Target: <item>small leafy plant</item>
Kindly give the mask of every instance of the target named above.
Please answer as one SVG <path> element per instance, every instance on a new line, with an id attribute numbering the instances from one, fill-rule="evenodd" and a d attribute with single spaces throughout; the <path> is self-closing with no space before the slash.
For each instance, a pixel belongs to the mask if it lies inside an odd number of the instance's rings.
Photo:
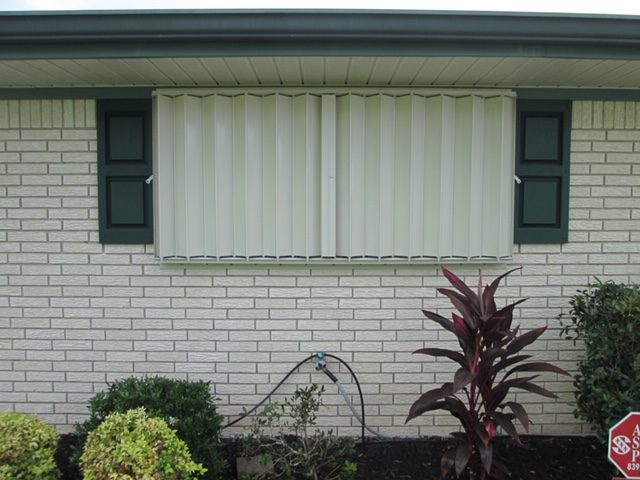
<path id="1" fill-rule="evenodd" d="M 611 281 L 605 282 L 596 279 L 596 283 L 588 289 L 580 291 L 570 300 L 569 324 L 565 324 L 561 334 L 575 343 L 580 342 L 585 348 L 578 365 L 578 372 L 574 377 L 576 405 L 575 416 L 590 423 L 598 436 L 604 442 L 607 438 L 609 429 L 631 411 L 637 410 L 640 400 L 640 288 L 636 285 L 617 284 Z"/>
<path id="2" fill-rule="evenodd" d="M 76 426 L 75 432 L 78 438 L 77 451 L 74 461 L 77 463 L 88 435 L 94 430 L 113 412 L 124 413 L 133 408 L 144 407 L 149 416 L 162 418 L 177 431 L 178 437 L 186 442 L 195 461 L 204 465 L 207 471 L 203 478 L 210 480 L 224 478 L 226 463 L 217 451 L 220 441 L 223 417 L 217 412 L 215 401 L 210 392 L 210 383 L 202 381 L 187 381 L 158 376 L 138 378 L 132 376 L 109 384 L 108 389 L 93 396 L 89 401 L 90 419 Z"/>
<path id="3" fill-rule="evenodd" d="M 106 480 L 118 478 L 133 480 L 148 480 L 152 479 L 173 480 L 191 480 L 207 471 L 203 466 L 193 462 L 186 443 L 178 438 L 175 431 L 170 428 L 164 420 L 147 416 L 144 408 L 136 408 L 123 413 L 115 412 L 111 414 L 89 435 L 81 459 L 81 464 L 85 480 Z"/>
<path id="4" fill-rule="evenodd" d="M 5 480 L 13 479 L 17 480 L 22 479 L 56 480 L 60 478 L 61 473 L 58 468 L 54 458 L 59 438 L 55 428 L 44 423 L 32 415 L 10 412 L 1 412 L 0 417 L 0 479 Z"/>
<path id="5" fill-rule="evenodd" d="M 528 433 L 530 420 L 522 404 L 507 400 L 507 396 L 513 387 L 552 398 L 557 398 L 553 393 L 533 383 L 536 376 L 516 376 L 517 373 L 544 372 L 567 374 L 564 370 L 545 362 L 522 363 L 533 356 L 520 354 L 522 349 L 533 342 L 545 332 L 546 326 L 520 334 L 519 326 L 513 327 L 513 310 L 523 299 L 498 309 L 494 297 L 500 281 L 515 269 L 498 277 L 488 286 L 483 289 L 481 273 L 476 293 L 458 277 L 443 267 L 443 274 L 455 289 L 439 288 L 439 292 L 448 297 L 459 314 L 452 312 L 452 321 L 436 313 L 423 310 L 425 316 L 453 334 L 457 338 L 461 351 L 438 348 L 423 348 L 413 352 L 438 357 L 446 357 L 460 365 L 452 381 L 421 395 L 411 406 L 406 422 L 429 411 L 444 410 L 459 420 L 463 431 L 451 434 L 460 440 L 456 449 L 445 452 L 441 464 L 444 477 L 453 466 L 458 477 L 468 468 L 470 479 L 483 478 L 488 474 L 500 479 L 510 475 L 507 467 L 494 456 L 493 441 L 499 427 L 520 444 L 520 439 L 514 424 L 516 419 Z"/>
<path id="6" fill-rule="evenodd" d="M 300 478 L 307 478 L 315 480 L 350 480 L 356 473 L 357 465 L 348 459 L 355 454 L 353 439 L 337 439 L 331 430 L 327 431 L 316 428 L 317 415 L 322 405 L 322 395 L 325 389 L 315 384 L 308 387 L 298 389 L 291 398 L 285 399 L 284 405 L 276 402 L 265 407 L 262 412 L 252 418 L 252 422 L 247 428 L 249 434 L 245 441 L 244 450 L 246 455 L 261 455 L 260 461 L 264 466 L 271 462 L 274 467 L 274 473 L 267 472 L 250 477 L 252 480 L 261 479 L 282 478 L 289 480 Z M 269 432 L 275 432 L 275 436 L 268 436 Z"/>

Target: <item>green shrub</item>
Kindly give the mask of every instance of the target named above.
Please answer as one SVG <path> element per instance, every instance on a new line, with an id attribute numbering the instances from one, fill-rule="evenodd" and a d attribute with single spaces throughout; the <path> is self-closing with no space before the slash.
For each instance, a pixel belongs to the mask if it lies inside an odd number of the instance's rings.
<path id="1" fill-rule="evenodd" d="M 276 402 L 265 407 L 263 411 L 252 418 L 251 424 L 247 428 L 249 434 L 245 439 L 243 454 L 252 456 L 260 454 L 260 463 L 265 466 L 272 464 L 275 472 L 268 471 L 253 476 L 247 475 L 242 479 L 255 480 L 263 480 L 277 478 L 292 480 L 299 478 L 308 478 L 314 480 L 347 480 L 353 478 L 357 470 L 357 464 L 349 459 L 355 458 L 355 448 L 352 438 L 340 439 L 335 436 L 332 430 L 326 431 L 316 427 L 317 415 L 323 404 L 321 399 L 325 389 L 314 383 L 310 387 L 297 389 L 291 398 L 285 399 L 284 406 Z M 275 436 L 265 435 L 275 430 Z"/>
<path id="2" fill-rule="evenodd" d="M 209 383 L 201 381 L 193 382 L 155 376 L 142 378 L 131 377 L 111 383 L 106 391 L 96 394 L 90 401 L 89 409 L 92 416 L 85 422 L 75 427 L 78 438 L 78 451 L 75 458 L 76 464 L 88 434 L 97 428 L 110 413 L 117 412 L 123 413 L 133 408 L 144 407 L 150 416 L 162 418 L 176 431 L 179 438 L 185 441 L 195 462 L 202 463 L 208 472 L 202 477 L 212 480 L 222 478 L 226 464 L 217 451 L 220 439 L 223 417 L 218 413 L 210 392 Z"/>
<path id="3" fill-rule="evenodd" d="M 170 428 L 164 420 L 147 416 L 144 408 L 136 408 L 123 413 L 113 412 L 89 435 L 81 459 L 81 464 L 85 480 L 106 480 L 114 478 L 132 480 L 160 479 L 165 480 L 189 480 L 205 471 L 204 467 L 193 462 L 186 443 L 178 438 L 175 431 Z"/>
<path id="4" fill-rule="evenodd" d="M 571 323 L 563 326 L 562 334 L 575 343 L 584 344 L 585 350 L 579 359 L 578 372 L 574 377 L 576 405 L 575 416 L 592 424 L 592 428 L 602 441 L 607 439 L 609 429 L 629 412 L 636 410 L 640 404 L 640 291 L 637 285 L 632 286 L 597 280 L 595 285 L 574 295 L 570 301 L 571 309 L 569 315 Z"/>
<path id="5" fill-rule="evenodd" d="M 1 412 L 0 417 L 0 480 L 23 479 L 55 480 L 61 477 L 54 458 L 59 437 L 55 429 L 41 421 L 33 415 L 9 412 Z"/>

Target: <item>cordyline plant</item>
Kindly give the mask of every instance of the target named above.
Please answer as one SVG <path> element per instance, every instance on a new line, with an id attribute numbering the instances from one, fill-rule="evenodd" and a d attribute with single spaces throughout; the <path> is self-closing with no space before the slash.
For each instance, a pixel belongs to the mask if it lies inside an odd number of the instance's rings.
<path id="1" fill-rule="evenodd" d="M 411 406 L 406 422 L 429 411 L 445 410 L 460 421 L 463 431 L 450 434 L 460 440 L 456 449 L 445 452 L 441 464 L 443 477 L 454 467 L 458 478 L 468 467 L 470 479 L 486 478 L 487 474 L 499 479 L 510 475 L 505 465 L 494 457 L 493 440 L 499 427 L 520 444 L 521 442 L 514 424 L 516 419 L 528 433 L 530 420 L 522 405 L 512 401 L 505 401 L 511 389 L 515 388 L 553 398 L 558 396 L 532 382 L 538 375 L 528 376 L 518 376 L 514 374 L 525 372 L 550 372 L 568 375 L 564 370 L 545 362 L 522 363 L 533 356 L 520 354 L 522 349 L 533 342 L 545 332 L 546 326 L 520 334 L 518 326 L 512 327 L 514 308 L 526 299 L 522 299 L 500 309 L 496 307 L 494 296 L 500 281 L 516 269 L 510 271 L 495 279 L 490 285 L 483 289 L 481 273 L 476 293 L 453 273 L 443 267 L 443 274 L 455 289 L 439 288 L 439 292 L 448 297 L 459 313 L 452 313 L 452 321 L 433 312 L 423 310 L 424 315 L 455 335 L 461 347 L 462 352 L 439 348 L 423 348 L 412 352 L 438 357 L 446 357 L 460 365 L 452 381 L 425 393 Z"/>

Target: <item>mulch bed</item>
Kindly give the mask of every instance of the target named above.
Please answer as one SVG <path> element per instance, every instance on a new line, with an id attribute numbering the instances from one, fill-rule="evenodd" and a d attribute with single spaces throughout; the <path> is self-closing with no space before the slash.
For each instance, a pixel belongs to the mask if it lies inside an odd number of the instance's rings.
<path id="1" fill-rule="evenodd" d="M 511 480 L 610 480 L 615 470 L 607 458 L 606 446 L 602 444 L 594 437 L 549 437 L 525 436 L 522 446 L 507 438 L 496 439 L 495 453 L 511 471 Z M 387 442 L 372 442 L 367 445 L 359 463 L 357 480 L 383 479 L 404 480 L 424 479 L 429 480 L 441 479 L 440 462 L 444 450 L 456 446 L 451 439 L 428 438 L 419 440 L 399 440 Z M 452 474 L 449 478 L 455 478 Z"/>
<path id="2" fill-rule="evenodd" d="M 614 476 L 623 476 L 617 473 L 607 458 L 607 447 L 591 436 L 523 436 L 523 447 L 508 438 L 497 438 L 495 450 L 498 457 L 508 466 L 512 473 L 511 480 L 609 480 Z M 430 437 L 423 438 L 368 439 L 364 445 L 357 444 L 358 459 L 358 471 L 355 480 L 438 480 L 442 478 L 440 472 L 440 461 L 443 451 L 454 446 L 454 442 L 449 438 Z M 81 475 L 69 464 L 68 460 L 75 438 L 72 434 L 62 435 L 57 456 L 58 463 L 63 473 L 62 480 L 81 480 Z M 220 448 L 221 454 L 226 458 L 229 465 L 228 477 L 224 480 L 236 479 L 235 460 L 238 450 L 238 440 L 225 439 Z"/>

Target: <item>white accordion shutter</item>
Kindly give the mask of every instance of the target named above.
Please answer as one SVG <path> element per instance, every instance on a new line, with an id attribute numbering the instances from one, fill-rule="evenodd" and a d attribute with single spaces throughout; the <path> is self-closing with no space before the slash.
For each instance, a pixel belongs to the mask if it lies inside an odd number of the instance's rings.
<path id="1" fill-rule="evenodd" d="M 272 261 L 332 259 L 376 261 L 506 260 L 512 256 L 515 99 L 505 92 L 385 93 L 263 93 L 259 90 L 229 94 L 206 91 L 175 92 L 164 90 L 156 92 L 156 253 L 163 260 L 217 260 Z"/>
<path id="2" fill-rule="evenodd" d="M 320 97 L 311 95 L 286 96 L 277 94 L 264 96 L 245 94 L 230 96 L 218 94 L 202 96 L 183 94 L 173 96 L 158 93 L 157 100 L 157 181 L 156 251 L 160 259 L 245 259 L 308 259 L 320 256 Z"/>
<path id="3" fill-rule="evenodd" d="M 432 96 L 412 94 L 392 96 L 384 94 L 369 95 L 349 94 L 338 98 L 337 183 L 337 256 L 344 259 L 473 260 L 503 260 L 512 256 L 512 228 L 514 125 L 515 99 L 501 95 L 487 97 L 469 94 L 457 97 L 452 94 Z"/>

